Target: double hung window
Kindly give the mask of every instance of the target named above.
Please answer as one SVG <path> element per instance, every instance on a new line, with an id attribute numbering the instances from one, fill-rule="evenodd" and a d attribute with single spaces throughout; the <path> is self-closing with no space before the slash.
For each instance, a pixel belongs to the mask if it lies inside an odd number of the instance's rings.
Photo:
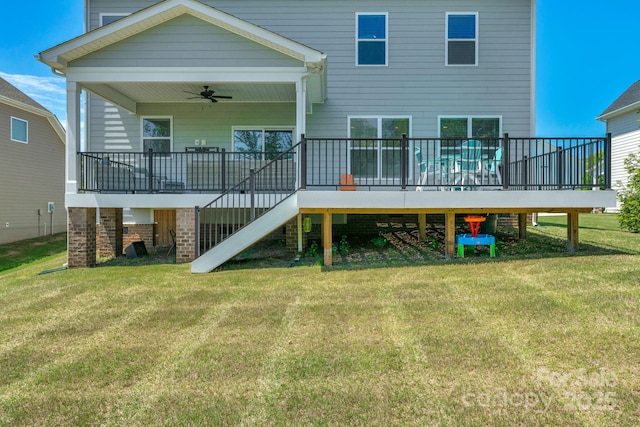
<path id="1" fill-rule="evenodd" d="M 293 130 L 289 129 L 275 128 L 271 129 L 267 128 L 234 128 L 233 135 L 234 152 L 243 159 L 272 160 L 280 153 L 287 150 L 292 147 L 293 135 Z"/>
<path id="2" fill-rule="evenodd" d="M 356 13 L 356 64 L 362 66 L 382 66 L 387 65 L 388 51 L 388 15 L 385 13 Z"/>
<path id="3" fill-rule="evenodd" d="M 15 117 L 11 117 L 11 140 L 17 142 L 28 143 L 28 121 L 20 119 Z"/>
<path id="4" fill-rule="evenodd" d="M 500 138 L 501 132 L 501 117 L 491 116 L 439 116 L 439 127 L 440 137 L 444 139 L 442 143 L 442 147 L 453 147 L 462 139 L 472 138 L 485 139 L 496 139 Z"/>
<path id="5" fill-rule="evenodd" d="M 471 66 L 478 65 L 478 13 L 446 13 L 446 65 Z"/>
<path id="6" fill-rule="evenodd" d="M 142 148 L 145 153 L 151 149 L 155 153 L 170 153 L 172 150 L 173 135 L 172 122 L 172 117 L 142 117 L 142 124 L 143 146 Z"/>
<path id="7" fill-rule="evenodd" d="M 400 177 L 400 170 L 401 152 L 400 148 L 401 138 L 403 134 L 409 135 L 411 124 L 411 117 L 349 117 L 349 134 L 351 141 L 349 161 L 351 174 L 356 178 L 387 179 Z"/>

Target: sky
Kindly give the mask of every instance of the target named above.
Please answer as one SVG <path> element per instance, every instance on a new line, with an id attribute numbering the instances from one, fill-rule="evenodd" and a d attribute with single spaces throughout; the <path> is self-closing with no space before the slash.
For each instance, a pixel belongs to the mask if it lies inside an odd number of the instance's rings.
<path id="1" fill-rule="evenodd" d="M 610 0 L 606 2 L 591 0 L 537 0 L 536 136 L 544 137 L 587 136 L 602 136 L 605 132 L 605 124 L 594 119 L 602 112 L 635 81 L 640 80 L 640 32 L 637 27 L 640 20 L 640 0 Z M 36 0 L 36 4 L 25 0 L 3 2 L 3 22 L 0 26 L 0 76 L 13 84 L 57 115 L 64 125 L 66 121 L 64 79 L 53 75 L 48 67 L 34 59 L 34 55 L 83 33 L 84 0 Z"/>

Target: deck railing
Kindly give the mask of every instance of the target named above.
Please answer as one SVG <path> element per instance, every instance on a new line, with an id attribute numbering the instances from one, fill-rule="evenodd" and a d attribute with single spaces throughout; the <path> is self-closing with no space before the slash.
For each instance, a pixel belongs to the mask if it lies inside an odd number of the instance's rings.
<path id="1" fill-rule="evenodd" d="M 300 188 L 295 185 L 295 179 L 288 181 L 282 181 L 282 163 L 290 160 L 296 157 L 301 144 L 299 143 L 285 152 L 276 155 L 259 168 L 251 168 L 247 177 L 236 184 L 217 197 L 210 203 L 201 207 L 195 206 L 196 257 L 210 249 L 260 217 L 296 192 Z"/>
<path id="2" fill-rule="evenodd" d="M 234 188 L 244 181 L 243 191 L 248 191 L 248 178 L 251 170 L 259 170 L 269 164 L 269 178 L 257 180 L 255 190 L 289 192 L 297 182 L 299 187 L 318 190 L 340 190 L 347 183 L 359 190 L 384 189 L 454 190 L 477 189 L 531 190 L 611 188 L 611 136 L 596 138 L 513 138 L 506 134 L 501 138 L 394 138 L 372 139 L 337 138 L 303 138 L 295 148 L 283 153 L 207 151 L 160 153 L 152 152 L 79 152 L 79 171 L 80 192 L 178 192 L 220 193 Z"/>

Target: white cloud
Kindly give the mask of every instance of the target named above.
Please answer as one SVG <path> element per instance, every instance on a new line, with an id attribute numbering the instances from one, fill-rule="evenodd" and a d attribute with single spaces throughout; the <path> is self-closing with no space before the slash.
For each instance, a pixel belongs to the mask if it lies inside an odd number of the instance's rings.
<path id="1" fill-rule="evenodd" d="M 64 78 L 53 76 L 49 77 L 15 74 L 9 74 L 0 72 L 0 76 L 55 114 L 62 123 L 66 124 L 66 86 Z"/>

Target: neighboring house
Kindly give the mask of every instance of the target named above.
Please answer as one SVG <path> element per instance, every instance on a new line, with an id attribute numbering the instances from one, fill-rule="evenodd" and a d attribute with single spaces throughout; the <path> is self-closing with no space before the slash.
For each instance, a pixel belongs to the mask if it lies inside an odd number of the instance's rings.
<path id="1" fill-rule="evenodd" d="M 155 243 L 165 240 L 172 228 L 177 234 L 177 262 L 192 262 L 192 272 L 207 272 L 270 232 L 286 224 L 288 243 L 301 250 L 308 218 L 325 223 L 358 221 L 358 215 L 398 214 L 417 215 L 423 230 L 427 213 L 445 214 L 447 257 L 455 254 L 455 215 L 465 213 L 509 213 L 519 215 L 521 226 L 528 212 L 568 212 L 570 248 L 577 248 L 577 214 L 611 202 L 613 191 L 572 191 L 590 186 L 583 175 L 586 152 L 606 153 L 607 138 L 535 139 L 535 0 L 368 1 L 362 0 L 206 0 L 127 1 L 86 0 L 87 33 L 38 54 L 38 59 L 66 78 L 68 119 L 66 205 L 69 209 L 69 248 L 69 266 L 92 265 L 95 261 L 95 214 L 99 208 L 101 241 L 109 243 L 100 252 L 122 253 L 122 232 L 154 237 Z M 88 92 L 86 149 L 80 147 L 80 92 Z M 323 227 L 325 262 L 331 263 L 331 227 Z M 544 167 L 554 162 L 556 174 L 543 173 Z M 471 189 L 504 190 L 500 191 L 423 191 Z M 554 147 L 540 152 L 534 147 Z"/>
<path id="2" fill-rule="evenodd" d="M 628 183 L 628 175 L 624 167 L 624 160 L 632 153 L 640 153 L 640 81 L 636 81 L 627 89 L 608 107 L 596 118 L 606 123 L 606 132 L 611 134 L 612 141 L 611 162 L 611 181 L 613 186 L 618 189 Z M 619 211 L 620 207 L 620 201 L 614 206 L 607 207 L 607 211 Z"/>
<path id="3" fill-rule="evenodd" d="M 0 244 L 27 239 L 53 233 L 65 232 L 67 221 L 64 204 L 65 162 L 65 132 L 58 120 L 52 113 L 2 78 L 0 78 L 0 145 L 2 149 L 0 160 L 0 181 L 2 185 L 0 192 Z M 52 201 L 53 213 L 49 210 Z"/>

